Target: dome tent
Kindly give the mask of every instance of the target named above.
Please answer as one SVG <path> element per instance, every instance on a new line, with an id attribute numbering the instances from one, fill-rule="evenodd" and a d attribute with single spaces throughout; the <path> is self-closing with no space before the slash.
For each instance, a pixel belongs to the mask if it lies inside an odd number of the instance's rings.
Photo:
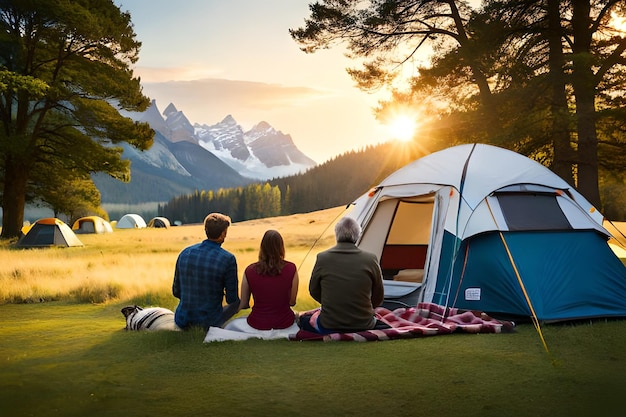
<path id="1" fill-rule="evenodd" d="M 116 229 L 120 229 L 146 228 L 146 224 L 145 220 L 138 214 L 125 214 L 116 224 Z"/>
<path id="2" fill-rule="evenodd" d="M 56 246 L 64 247 L 83 246 L 83 244 L 67 224 L 57 218 L 44 218 L 38 220 L 33 224 L 25 235 L 21 237 L 17 243 L 16 247 L 27 248 L 45 247 Z"/>
<path id="3" fill-rule="evenodd" d="M 377 255 L 385 278 L 385 297 L 395 294 L 400 301 L 407 294 L 418 294 L 415 300 L 468 310 L 483 311 L 493 316 L 535 317 L 544 321 L 559 321 L 601 317 L 626 317 L 626 268 L 609 247 L 608 240 L 612 235 L 603 227 L 603 216 L 577 191 L 546 167 L 520 154 L 498 147 L 481 144 L 469 144 L 452 147 L 423 157 L 391 174 L 370 192 L 358 197 L 350 214 L 364 229 L 356 245 Z"/>
<path id="4" fill-rule="evenodd" d="M 76 234 L 86 234 L 95 233 L 97 234 L 114 232 L 113 231 L 111 224 L 102 218 L 98 216 L 88 216 L 77 219 L 73 224 L 72 229 Z"/>
<path id="5" fill-rule="evenodd" d="M 151 219 L 148 224 L 147 227 L 154 228 L 169 228 L 170 226 L 170 222 L 167 218 L 158 216 Z"/>

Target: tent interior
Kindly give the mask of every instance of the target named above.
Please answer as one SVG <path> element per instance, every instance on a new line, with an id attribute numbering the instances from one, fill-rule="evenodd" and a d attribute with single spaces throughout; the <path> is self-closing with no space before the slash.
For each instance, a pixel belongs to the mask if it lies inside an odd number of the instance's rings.
<path id="1" fill-rule="evenodd" d="M 385 281 L 386 307 L 393 307 L 417 304 L 420 289 L 423 281 L 431 233 L 434 205 L 434 195 L 428 195 L 406 198 L 384 200 L 379 204 L 373 217 L 364 230 L 359 243 L 359 247 L 376 254 L 379 258 L 381 267 Z M 384 240 L 379 238 L 385 236 Z"/>

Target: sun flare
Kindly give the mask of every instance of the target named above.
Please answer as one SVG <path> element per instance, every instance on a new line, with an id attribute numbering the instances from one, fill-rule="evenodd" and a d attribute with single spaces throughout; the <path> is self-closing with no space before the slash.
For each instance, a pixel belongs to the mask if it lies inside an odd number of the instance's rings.
<path id="1" fill-rule="evenodd" d="M 393 139 L 399 140 L 405 142 L 410 141 L 414 136 L 416 131 L 417 125 L 415 119 L 410 117 L 406 115 L 400 115 L 395 118 L 389 126 L 390 132 Z"/>
<path id="2" fill-rule="evenodd" d="M 611 18 L 610 23 L 617 31 L 622 33 L 626 33 L 626 16 L 621 16 L 614 12 L 612 13 L 611 14 Z"/>

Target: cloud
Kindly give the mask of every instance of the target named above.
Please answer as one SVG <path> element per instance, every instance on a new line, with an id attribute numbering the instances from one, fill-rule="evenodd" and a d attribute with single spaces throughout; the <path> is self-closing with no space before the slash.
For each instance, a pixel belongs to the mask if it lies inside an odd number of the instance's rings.
<path id="1" fill-rule="evenodd" d="M 225 69 L 217 67 L 209 67 L 205 64 L 188 64 L 183 67 L 153 67 L 141 66 L 134 68 L 135 75 L 140 77 L 143 83 L 151 83 L 170 82 L 174 80 L 183 80 L 188 81 L 221 76 Z"/>
<path id="2" fill-rule="evenodd" d="M 300 86 L 287 86 L 249 81 L 243 81 L 208 78 L 199 80 L 185 81 L 150 82 L 142 83 L 145 93 L 150 97 L 157 100 L 159 107 L 167 106 L 171 101 L 180 110 L 184 112 L 190 120 L 200 123 L 206 123 L 223 115 L 236 113 L 246 117 L 261 118 L 263 113 L 275 111 L 279 108 L 301 107 L 310 105 L 315 101 L 330 99 L 339 93 L 328 90 L 322 90 Z"/>

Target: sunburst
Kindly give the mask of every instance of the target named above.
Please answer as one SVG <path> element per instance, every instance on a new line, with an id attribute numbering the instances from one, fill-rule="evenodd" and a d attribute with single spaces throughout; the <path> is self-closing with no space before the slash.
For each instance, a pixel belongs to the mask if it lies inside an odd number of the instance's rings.
<path id="1" fill-rule="evenodd" d="M 392 139 L 395 139 L 403 142 L 407 142 L 413 139 L 418 125 L 415 119 L 409 116 L 405 115 L 400 115 L 395 117 L 389 126 L 390 134 L 392 135 Z"/>

